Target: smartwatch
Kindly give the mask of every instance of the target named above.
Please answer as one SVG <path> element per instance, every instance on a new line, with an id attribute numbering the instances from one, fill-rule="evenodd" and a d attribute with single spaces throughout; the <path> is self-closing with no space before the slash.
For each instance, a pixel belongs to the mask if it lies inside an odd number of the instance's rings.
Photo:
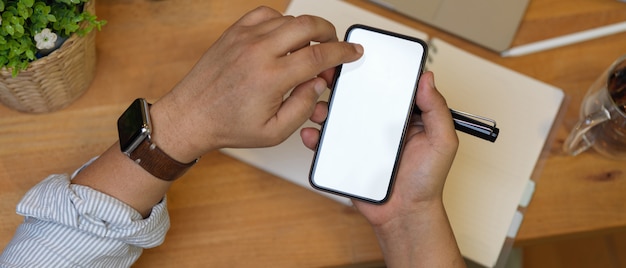
<path id="1" fill-rule="evenodd" d="M 156 144 L 151 141 L 151 136 L 152 126 L 150 118 L 149 109 L 150 104 L 144 98 L 137 98 L 119 118 L 117 122 L 120 148 L 122 152 L 149 173 L 158 178 L 167 181 L 173 181 L 181 176 L 192 166 L 197 162 L 197 159 L 189 163 L 181 163 L 173 159 L 159 148 Z"/>

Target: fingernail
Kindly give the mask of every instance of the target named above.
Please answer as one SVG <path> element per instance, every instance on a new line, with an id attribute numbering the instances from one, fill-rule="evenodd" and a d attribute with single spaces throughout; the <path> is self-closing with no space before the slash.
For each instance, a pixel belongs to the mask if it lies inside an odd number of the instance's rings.
<path id="1" fill-rule="evenodd" d="M 364 49 L 363 49 L 362 45 L 358 44 L 353 44 L 353 46 L 355 49 L 359 54 L 363 54 L 364 53 Z"/>
<path id="2" fill-rule="evenodd" d="M 434 74 L 430 76 L 429 82 L 429 86 L 434 89 L 436 88 L 434 78 Z"/>
<path id="3" fill-rule="evenodd" d="M 317 80 L 314 85 L 314 89 L 318 96 L 322 94 L 326 88 L 326 84 L 324 80 L 322 79 L 317 79 Z"/>

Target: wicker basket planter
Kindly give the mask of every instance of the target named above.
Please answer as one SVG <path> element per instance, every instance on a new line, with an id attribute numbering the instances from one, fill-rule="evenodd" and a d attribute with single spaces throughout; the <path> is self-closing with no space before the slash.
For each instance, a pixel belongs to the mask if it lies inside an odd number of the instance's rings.
<path id="1" fill-rule="evenodd" d="M 95 30 L 82 37 L 74 34 L 67 39 L 60 48 L 46 56 L 32 62 L 26 70 L 22 70 L 16 77 L 12 77 L 11 71 L 4 68 L 0 69 L 0 102 L 9 107 L 23 112 L 34 113 L 42 113 L 55 111 L 65 107 L 82 95 L 88 88 L 94 78 L 96 58 L 95 43 Z M 89 1 L 83 8 L 95 15 L 95 1 Z"/>

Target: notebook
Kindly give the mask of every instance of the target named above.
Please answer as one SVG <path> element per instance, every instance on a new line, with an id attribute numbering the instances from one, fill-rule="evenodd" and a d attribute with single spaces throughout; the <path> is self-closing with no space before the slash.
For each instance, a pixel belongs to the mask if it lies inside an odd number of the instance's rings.
<path id="1" fill-rule="evenodd" d="M 379 16 L 339 0 L 293 0 L 285 13 L 294 15 L 311 14 L 326 18 L 336 26 L 337 32 L 342 34 L 350 25 L 358 23 L 388 30 L 428 40 L 430 49 L 426 68 L 434 72 L 437 87 L 446 98 L 451 108 L 496 119 L 500 132 L 499 139 L 493 143 L 459 132 L 460 145 L 444 189 L 444 203 L 461 252 L 468 261 L 487 267 L 495 267 L 504 264 L 514 238 L 523 219 L 523 214 L 532 197 L 535 185 L 531 177 L 564 98 L 564 91 L 475 56 L 436 38 L 431 39 L 424 33 Z M 309 185 L 308 176 L 313 153 L 302 145 L 298 130 L 283 143 L 275 147 L 256 149 L 223 149 L 223 152 L 301 186 L 348 205 L 350 200 L 315 190 Z M 315 126 L 310 121 L 303 126 Z"/>
<path id="2" fill-rule="evenodd" d="M 511 0 L 505 1 L 483 0 L 370 0 L 370 1 L 407 16 L 416 19 L 454 34 L 490 49 L 500 52 L 509 49 L 530 0 Z"/>

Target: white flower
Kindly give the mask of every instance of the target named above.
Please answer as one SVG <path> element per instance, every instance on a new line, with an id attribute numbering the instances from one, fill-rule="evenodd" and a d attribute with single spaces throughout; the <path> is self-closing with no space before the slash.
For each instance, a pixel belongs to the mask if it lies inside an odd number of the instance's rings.
<path id="1" fill-rule="evenodd" d="M 37 33 L 34 37 L 35 42 L 36 40 L 36 47 L 39 49 L 49 49 L 54 48 L 56 40 L 57 40 L 57 35 L 47 28 L 45 28 L 39 33 Z"/>

